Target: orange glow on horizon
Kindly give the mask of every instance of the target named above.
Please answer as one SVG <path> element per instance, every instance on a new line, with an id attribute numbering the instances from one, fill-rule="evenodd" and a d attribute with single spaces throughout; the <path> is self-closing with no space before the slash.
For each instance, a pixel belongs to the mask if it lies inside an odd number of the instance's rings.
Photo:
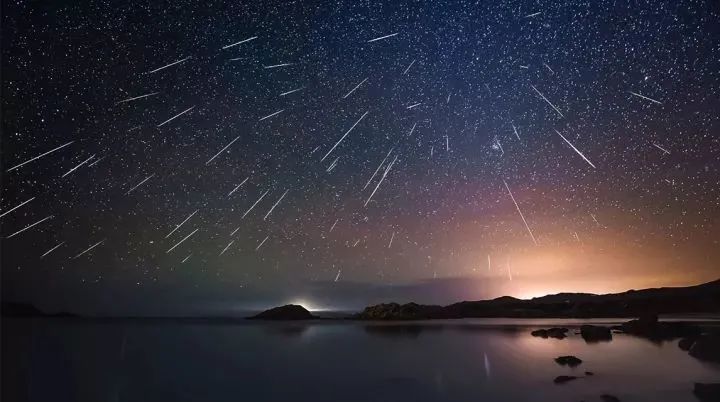
<path id="1" fill-rule="evenodd" d="M 692 245 L 669 247 L 664 244 L 640 247 L 635 244 L 632 239 L 625 239 L 620 235 L 613 236 L 608 232 L 604 236 L 582 243 L 576 242 L 525 248 L 520 251 L 499 252 L 491 253 L 491 264 L 488 270 L 487 254 L 473 254 L 468 265 L 486 265 L 483 269 L 473 271 L 473 275 L 480 279 L 493 279 L 493 283 L 497 283 L 497 289 L 493 289 L 489 298 L 507 295 L 524 299 L 560 293 L 584 293 L 603 294 L 624 292 L 628 290 L 658 287 L 689 286 L 718 279 L 720 272 L 712 269 L 712 264 L 704 258 L 687 259 L 687 255 L 693 255 Z"/>

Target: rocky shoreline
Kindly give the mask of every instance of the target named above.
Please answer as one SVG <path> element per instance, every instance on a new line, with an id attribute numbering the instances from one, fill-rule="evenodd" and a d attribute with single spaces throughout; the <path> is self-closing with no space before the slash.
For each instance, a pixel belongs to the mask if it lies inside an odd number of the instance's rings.
<path id="1" fill-rule="evenodd" d="M 663 322 L 658 320 L 657 316 L 650 315 L 641 317 L 616 326 L 610 327 L 587 325 L 582 326 L 580 332 L 581 337 L 588 343 L 612 340 L 612 333 L 619 333 L 644 338 L 655 342 L 672 341 L 679 338 L 678 347 L 696 359 L 706 362 L 720 364 L 720 333 L 705 331 L 699 326 L 685 322 Z M 720 383 L 694 383 L 693 393 L 700 402 L 720 401 Z M 560 340 L 565 339 L 570 329 L 554 327 L 545 329 L 538 329 L 531 332 L 532 336 L 546 339 L 553 338 Z M 554 358 L 557 365 L 573 368 L 585 363 L 581 358 L 571 355 Z M 553 382 L 558 386 L 569 382 L 594 376 L 594 372 L 585 371 L 585 376 L 571 375 L 561 375 L 554 378 Z M 621 401 L 618 397 L 608 394 L 602 394 L 599 398 L 604 401 Z"/>

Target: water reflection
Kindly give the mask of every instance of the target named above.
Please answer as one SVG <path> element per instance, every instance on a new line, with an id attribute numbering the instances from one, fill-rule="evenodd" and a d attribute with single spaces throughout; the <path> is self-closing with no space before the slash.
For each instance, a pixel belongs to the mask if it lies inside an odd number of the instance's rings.
<path id="1" fill-rule="evenodd" d="M 230 325 L 208 325 L 199 322 L 155 325 L 135 322 L 80 323 L 57 320 L 23 320 L 3 325 L 3 401 L 235 401 L 239 400 L 266 401 L 464 401 L 471 400 L 494 401 L 599 400 L 599 395 L 607 393 L 619 396 L 623 400 L 685 402 L 695 401 L 692 392 L 693 382 L 717 382 L 720 374 L 719 366 L 699 362 L 679 349 L 675 342 L 656 343 L 615 333 L 611 343 L 586 344 L 573 327 L 565 340 L 530 337 L 532 329 L 557 325 L 571 327 L 568 323 L 544 322 L 523 323 L 467 321 L 385 324 L 349 322 L 246 323 Z M 554 362 L 555 357 L 573 354 L 584 361 L 576 367 L 561 366 Z M 554 377 L 571 374 L 584 378 L 561 385 L 552 384 Z M 585 371 L 595 374 L 586 378 Z"/>
<path id="2" fill-rule="evenodd" d="M 440 325 L 424 325 L 402 324 L 370 324 L 362 326 L 367 334 L 372 335 L 391 338 L 416 339 L 423 332 L 434 331 L 436 332 L 441 331 L 445 328 Z"/>
<path id="3" fill-rule="evenodd" d="M 507 336 L 518 336 L 527 332 L 527 328 L 523 327 L 505 325 L 497 326 L 491 326 L 474 324 L 454 323 L 411 322 L 407 323 L 389 323 L 376 322 L 361 324 L 368 335 L 375 335 L 389 337 L 409 338 L 412 339 L 419 337 L 422 333 L 431 332 L 454 331 L 474 333 L 472 332 L 486 332 L 491 331 L 501 333 Z"/>
<path id="4" fill-rule="evenodd" d="M 297 337 L 301 336 L 308 331 L 310 325 L 305 323 L 269 323 L 263 326 L 263 328 L 268 334 L 273 335 L 278 335 L 288 337 Z"/>

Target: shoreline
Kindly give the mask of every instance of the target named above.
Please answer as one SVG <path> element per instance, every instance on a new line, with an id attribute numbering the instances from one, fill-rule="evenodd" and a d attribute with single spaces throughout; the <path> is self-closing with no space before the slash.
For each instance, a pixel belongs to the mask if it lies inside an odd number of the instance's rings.
<path id="1" fill-rule="evenodd" d="M 466 323 L 491 324 L 493 320 L 502 325 L 521 326 L 544 325 L 555 322 L 565 325 L 581 324 L 615 324 L 638 318 L 637 316 L 587 317 L 548 316 L 542 317 L 469 317 L 447 318 L 407 319 L 369 319 L 350 317 L 325 317 L 321 315 L 312 319 L 284 319 L 271 320 L 253 319 L 243 316 L 234 317 L 228 316 L 209 317 L 205 316 L 70 316 L 48 315 L 3 315 L 2 320 L 14 319 L 19 320 L 28 320 L 39 319 L 51 321 L 108 322 L 120 321 L 161 322 L 194 322 L 217 323 L 285 323 L 364 323 L 393 324 Z M 720 315 L 686 314 L 688 315 L 658 315 L 659 322 L 683 322 L 699 324 L 706 323 L 720 325 Z"/>

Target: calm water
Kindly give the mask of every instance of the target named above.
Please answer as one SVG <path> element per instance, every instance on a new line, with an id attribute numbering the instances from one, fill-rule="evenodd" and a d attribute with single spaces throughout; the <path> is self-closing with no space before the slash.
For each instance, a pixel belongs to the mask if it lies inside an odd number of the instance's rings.
<path id="1" fill-rule="evenodd" d="M 691 393 L 693 382 L 720 382 L 720 366 L 701 363 L 680 350 L 676 341 L 660 344 L 617 334 L 610 343 L 586 344 L 577 334 L 563 340 L 533 338 L 529 330 L 565 321 L 496 320 L 435 321 L 428 323 L 370 325 L 354 322 L 290 323 L 266 323 L 244 322 L 235 324 L 171 321 L 69 321 L 58 319 L 3 319 L 2 360 L 2 400 L 13 401 L 299 401 L 549 401 L 599 401 L 599 394 L 611 393 L 626 401 L 696 401 Z M 585 362 L 575 369 L 558 366 L 552 359 L 568 353 L 579 357 Z M 552 384 L 555 375 L 581 375 L 588 369 L 596 375 L 561 385 Z"/>

